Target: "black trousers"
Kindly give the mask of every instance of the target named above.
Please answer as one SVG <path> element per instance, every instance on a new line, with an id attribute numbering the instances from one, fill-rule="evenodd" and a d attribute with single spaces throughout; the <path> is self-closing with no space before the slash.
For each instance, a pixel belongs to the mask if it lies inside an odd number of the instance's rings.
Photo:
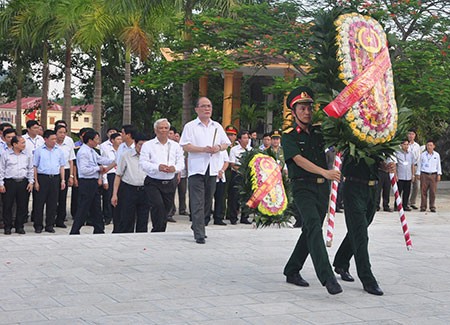
<path id="1" fill-rule="evenodd" d="M 4 228 L 10 230 L 13 226 L 13 207 L 15 201 L 17 206 L 15 222 L 14 223 L 14 227 L 16 230 L 24 228 L 25 219 L 28 213 L 27 207 L 28 207 L 29 194 L 26 188 L 27 188 L 28 182 L 26 178 L 22 179 L 24 180 L 19 181 L 11 179 L 5 179 L 4 184 L 7 191 L 2 195 L 3 211 L 3 216 Z"/>
<path id="2" fill-rule="evenodd" d="M 381 199 L 382 198 L 383 199 L 382 206 L 383 209 L 388 209 L 389 207 L 391 184 L 390 180 L 389 173 L 381 170 L 379 170 L 379 179 L 377 197 L 377 206 L 380 207 Z"/>
<path id="3" fill-rule="evenodd" d="M 115 177 L 115 173 L 111 173 L 107 174 L 108 185 L 108 190 L 102 189 L 102 206 L 103 218 L 105 222 L 110 221 L 113 219 L 113 212 L 114 208 L 111 203 L 111 197 L 112 197 L 114 181 Z"/>
<path id="4" fill-rule="evenodd" d="M 38 174 L 37 176 L 39 184 L 39 191 L 35 191 L 33 202 L 33 225 L 35 229 L 43 230 L 43 220 L 44 204 L 46 208 L 45 229 L 52 228 L 55 222 L 55 218 L 57 211 L 58 195 L 59 195 L 61 180 L 60 175 L 52 175 Z"/>
<path id="5" fill-rule="evenodd" d="M 104 233 L 104 227 L 101 208 L 101 199 L 98 187 L 98 179 L 90 179 L 80 178 L 78 182 L 79 185 L 78 190 L 78 202 L 77 213 L 76 213 L 70 234 L 80 234 L 80 229 L 85 223 L 89 215 L 90 221 L 94 227 L 94 234 Z"/>
<path id="6" fill-rule="evenodd" d="M 399 195 L 402 197 L 402 202 L 403 208 L 407 207 L 408 205 L 409 198 L 411 189 L 411 180 L 398 180 L 397 184 L 398 184 Z"/>
<path id="7" fill-rule="evenodd" d="M 144 186 L 135 186 L 122 182 L 120 183 L 121 193 L 119 200 L 122 200 L 121 208 L 122 210 L 120 216 L 121 216 L 119 225 L 118 232 L 122 233 L 147 232 L 148 228 L 150 205 Z"/>
<path id="8" fill-rule="evenodd" d="M 173 203 L 177 182 L 176 177 L 171 180 L 160 180 L 146 177 L 145 182 L 145 191 L 150 204 L 151 217 L 152 223 L 152 228 L 151 232 L 165 232 L 167 223 L 167 218 L 170 212 L 173 207 Z"/>
<path id="9" fill-rule="evenodd" d="M 237 218 L 240 207 L 240 203 L 239 186 L 243 180 L 241 175 L 234 171 L 232 171 L 232 177 L 229 189 L 228 198 L 228 212 L 227 210 L 228 215 L 228 219 L 233 223 L 237 222 Z M 241 210 L 241 220 L 248 218 L 248 215 L 243 215 Z"/>
<path id="10" fill-rule="evenodd" d="M 77 186 L 72 186 L 71 193 L 71 204 L 70 208 L 72 219 L 74 219 L 77 212 L 78 204 L 78 199 L 79 187 Z"/>
<path id="11" fill-rule="evenodd" d="M 70 169 L 65 169 L 65 178 L 66 186 L 64 190 L 59 190 L 58 200 L 57 205 L 57 212 L 56 216 L 55 223 L 59 225 L 63 224 L 66 218 L 67 214 L 67 198 L 68 186 L 67 186 L 70 175 Z"/>
<path id="12" fill-rule="evenodd" d="M 186 203 L 187 182 L 187 177 L 182 177 L 179 182 L 177 187 L 179 203 L 179 210 L 178 210 L 180 214 L 183 214 L 187 212 Z"/>
<path id="13" fill-rule="evenodd" d="M 225 212 L 225 193 L 226 183 L 221 180 L 219 180 L 216 184 L 216 190 L 214 194 L 214 209 L 213 218 L 215 222 L 220 222 L 224 218 Z M 207 224 L 210 220 L 210 216 L 206 216 L 205 224 L 206 222 Z"/>

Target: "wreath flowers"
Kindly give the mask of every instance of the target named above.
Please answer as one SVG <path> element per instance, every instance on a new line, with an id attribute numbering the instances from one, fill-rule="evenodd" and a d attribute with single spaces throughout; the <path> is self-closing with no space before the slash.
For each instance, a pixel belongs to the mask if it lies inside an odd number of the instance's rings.
<path id="1" fill-rule="evenodd" d="M 340 15 L 335 23 L 337 33 L 336 42 L 338 47 L 337 58 L 339 65 L 339 79 L 346 85 L 363 72 L 387 46 L 386 36 L 380 24 L 372 18 L 354 13 Z M 345 115 L 354 136 L 360 141 L 375 144 L 389 142 L 395 135 L 397 127 L 397 109 L 394 92 L 392 69 L 389 67 L 383 77 L 378 80 L 372 89 L 352 106 Z"/>
<path id="2" fill-rule="evenodd" d="M 246 212 L 254 214 L 254 219 L 257 227 L 265 227 L 273 225 L 284 226 L 288 225 L 293 214 L 288 205 L 287 181 L 283 176 L 279 166 L 273 157 L 259 150 L 253 150 L 243 154 L 240 159 L 241 165 L 239 172 L 243 177 L 243 183 L 240 190 L 242 201 L 241 208 Z"/>

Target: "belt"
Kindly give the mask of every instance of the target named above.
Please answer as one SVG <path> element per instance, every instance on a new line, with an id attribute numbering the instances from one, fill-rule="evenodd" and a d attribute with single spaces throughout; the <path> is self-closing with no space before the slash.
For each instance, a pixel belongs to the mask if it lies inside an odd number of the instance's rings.
<path id="1" fill-rule="evenodd" d="M 431 175 L 437 175 L 437 172 L 430 173 L 426 172 L 423 172 L 421 171 L 422 174 Z"/>
<path id="2" fill-rule="evenodd" d="M 59 174 L 52 175 L 50 174 L 38 174 L 38 176 L 41 176 L 51 178 L 58 177 L 61 175 Z"/>
<path id="3" fill-rule="evenodd" d="M 124 184 L 128 187 L 130 187 L 136 190 L 137 191 L 144 191 L 145 189 L 146 188 L 142 185 L 143 186 L 136 186 L 123 182 L 123 184 Z"/>
<path id="4" fill-rule="evenodd" d="M 300 178 L 293 178 L 294 180 L 303 181 L 307 182 L 320 184 L 325 183 L 326 179 L 324 178 L 320 178 L 310 177 L 312 178 L 302 177 L 304 178 L 298 177 Z"/>
<path id="5" fill-rule="evenodd" d="M 164 185 L 171 183 L 174 179 L 166 180 L 155 179 L 150 177 L 148 178 L 151 179 L 153 181 L 159 182 L 160 183 Z"/>
<path id="6" fill-rule="evenodd" d="M 5 178 L 5 181 L 11 181 L 18 182 L 18 183 L 26 180 L 26 178 Z"/>
<path id="7" fill-rule="evenodd" d="M 374 186 L 378 184 L 378 181 L 376 180 L 366 180 L 353 177 L 347 177 L 346 176 L 345 181 L 348 181 L 362 184 L 370 186 Z"/>

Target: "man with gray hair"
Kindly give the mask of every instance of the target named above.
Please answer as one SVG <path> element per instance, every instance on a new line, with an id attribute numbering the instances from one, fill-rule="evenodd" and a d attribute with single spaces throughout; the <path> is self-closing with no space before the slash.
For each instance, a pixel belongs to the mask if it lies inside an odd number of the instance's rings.
<path id="1" fill-rule="evenodd" d="M 206 233 L 205 230 L 205 217 L 211 215 L 212 198 L 214 194 L 216 186 L 216 180 L 219 170 L 223 167 L 220 151 L 226 150 L 230 143 L 222 126 L 211 119 L 212 115 L 212 103 L 207 97 L 202 97 L 197 100 L 195 108 L 198 117 L 194 120 L 187 123 L 184 127 L 180 141 L 180 144 L 188 154 L 188 176 L 189 198 L 192 221 L 192 228 L 196 243 L 201 244 L 205 244 Z"/>
<path id="2" fill-rule="evenodd" d="M 163 118 L 154 122 L 154 129 L 156 137 L 142 145 L 141 153 L 139 159 L 139 164 L 142 169 L 147 175 L 144 183 L 145 189 L 151 208 L 152 232 L 164 232 L 166 228 L 168 216 L 173 206 L 173 202 L 177 183 L 176 173 L 179 173 L 184 167 L 184 160 L 183 151 L 178 143 L 168 138 L 170 128 L 170 124 L 167 119 Z"/>

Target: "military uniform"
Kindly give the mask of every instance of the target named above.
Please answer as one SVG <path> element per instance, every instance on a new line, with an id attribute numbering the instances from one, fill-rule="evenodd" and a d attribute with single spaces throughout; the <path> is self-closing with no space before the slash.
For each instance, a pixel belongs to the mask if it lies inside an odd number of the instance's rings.
<path id="1" fill-rule="evenodd" d="M 297 126 L 283 134 L 282 141 L 284 150 L 284 154 L 288 168 L 288 175 L 292 182 L 294 201 L 304 220 L 302 233 L 290 258 L 284 269 L 284 275 L 288 276 L 298 273 L 302 268 L 309 253 L 312 259 L 317 276 L 323 285 L 332 277 L 334 277 L 329 261 L 323 237 L 322 228 L 323 223 L 327 210 L 328 202 L 330 191 L 330 185 L 328 181 L 320 175 L 310 173 L 297 165 L 292 158 L 297 155 L 300 155 L 316 165 L 327 170 L 326 160 L 323 148 L 323 139 L 320 131 L 320 127 L 314 126 L 310 126 L 309 133 L 301 131 L 300 127 Z"/>
<path id="2" fill-rule="evenodd" d="M 342 171 L 345 178 L 346 187 L 344 186 L 343 194 L 345 210 L 345 218 L 347 229 L 347 233 L 336 254 L 333 265 L 337 268 L 348 271 L 351 257 L 354 255 L 358 276 L 366 290 L 370 293 L 381 295 L 382 291 L 378 287 L 375 277 L 372 273 L 368 250 L 368 233 L 367 229 L 373 219 L 377 209 L 377 195 L 378 169 L 379 161 L 375 161 L 371 164 L 367 164 L 362 158 L 358 163 L 352 156 L 344 160 Z M 366 288 L 372 288 L 377 287 L 380 291 L 377 293 L 369 292 Z"/>

